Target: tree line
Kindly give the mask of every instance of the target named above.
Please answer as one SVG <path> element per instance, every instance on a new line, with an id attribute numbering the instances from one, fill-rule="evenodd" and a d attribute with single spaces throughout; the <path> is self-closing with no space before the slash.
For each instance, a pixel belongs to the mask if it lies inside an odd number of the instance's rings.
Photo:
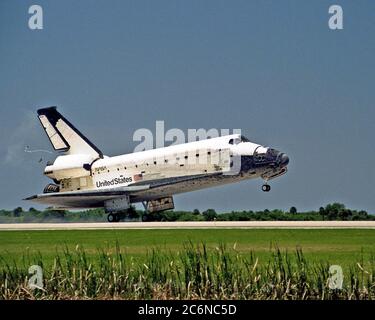
<path id="1" fill-rule="evenodd" d="M 347 221 L 370 220 L 375 220 L 375 215 L 369 214 L 363 210 L 355 210 L 346 208 L 345 204 L 337 203 L 333 203 L 320 208 L 316 211 L 300 212 L 293 206 L 287 212 L 279 209 L 256 211 L 251 210 L 245 211 L 234 211 L 221 213 L 217 213 L 214 209 L 209 209 L 202 211 L 196 209 L 192 211 L 181 211 L 175 210 L 152 213 L 148 213 L 142 210 L 136 210 L 134 206 L 122 214 L 122 220 L 125 221 L 221 221 L 272 221 L 276 220 L 287 221 L 308 221 L 337 220 Z M 95 222 L 106 221 L 106 214 L 104 209 L 95 209 L 73 212 L 65 210 L 52 210 L 54 209 L 38 210 L 32 207 L 25 211 L 22 207 L 18 207 L 13 210 L 0 210 L 0 223 L 29 222 Z"/>

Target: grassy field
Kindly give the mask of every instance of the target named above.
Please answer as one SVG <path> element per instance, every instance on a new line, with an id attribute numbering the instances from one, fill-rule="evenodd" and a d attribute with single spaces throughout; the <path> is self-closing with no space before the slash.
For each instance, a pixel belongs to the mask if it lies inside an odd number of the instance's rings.
<path id="1" fill-rule="evenodd" d="M 375 258 L 375 230 L 311 230 L 253 229 L 167 230 L 152 230 L 24 231 L 0 231 L 0 299 L 193 299 L 375 299 Z M 28 268 L 34 264 L 43 268 L 43 289 L 30 290 Z M 330 287 L 330 265 L 341 265 L 344 272 L 343 288 L 338 291 Z"/>
<path id="2" fill-rule="evenodd" d="M 182 249 L 184 243 L 190 241 L 194 243 L 205 243 L 208 248 L 214 248 L 223 242 L 229 247 L 235 246 L 237 251 L 246 254 L 252 252 L 262 260 L 269 257 L 273 249 L 277 247 L 283 251 L 293 252 L 300 247 L 309 260 L 320 261 L 328 261 L 332 264 L 339 264 L 345 267 L 362 259 L 368 260 L 375 251 L 375 230 L 341 229 L 337 230 L 329 229 L 318 230 L 284 229 L 216 229 L 204 230 L 180 229 L 176 230 L 91 230 L 81 231 L 77 230 L 71 231 L 6 231 L 0 232 L 0 256 L 7 262 L 14 260 L 18 261 L 28 252 L 31 256 L 39 252 L 45 264 L 50 264 L 57 252 L 61 252 L 66 247 L 73 250 L 78 245 L 83 248 L 89 257 L 95 258 L 99 249 L 114 250 L 117 242 L 121 249 L 129 255 L 142 258 L 150 248 L 154 248 L 158 250 L 176 252 Z"/>

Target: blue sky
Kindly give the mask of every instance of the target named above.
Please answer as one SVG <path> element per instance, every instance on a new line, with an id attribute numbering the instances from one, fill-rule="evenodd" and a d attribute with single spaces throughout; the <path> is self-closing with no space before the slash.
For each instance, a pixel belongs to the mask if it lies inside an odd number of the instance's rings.
<path id="1" fill-rule="evenodd" d="M 211 128 L 239 128 L 252 141 L 285 151 L 291 159 L 287 175 L 272 182 L 272 191 L 267 194 L 260 191 L 261 180 L 254 180 L 177 196 L 175 202 L 178 209 L 213 208 L 218 210 L 279 208 L 286 209 L 293 205 L 302 210 L 316 209 L 325 204 L 336 201 L 343 202 L 349 207 L 375 212 L 374 172 L 375 154 L 374 142 L 375 54 L 375 1 L 113 1 L 18 1 L 2 0 L 0 4 L 0 180 L 0 207 L 13 208 L 20 205 L 26 208 L 34 205 L 20 200 L 26 196 L 40 192 L 49 181 L 43 174 L 43 163 L 37 162 L 42 155 L 44 162 L 52 157 L 48 154 L 27 154 L 22 150 L 26 144 L 36 148 L 51 149 L 35 115 L 37 107 L 55 105 L 108 156 L 131 152 L 137 144 L 132 141 L 133 132 L 140 128 L 154 129 L 156 120 L 164 120 L 166 129 Z M 33 31 L 28 28 L 28 7 L 33 4 L 42 5 L 44 12 L 44 30 Z M 340 4 L 344 11 L 344 30 L 333 31 L 328 28 L 328 7 L 333 4 Z"/>

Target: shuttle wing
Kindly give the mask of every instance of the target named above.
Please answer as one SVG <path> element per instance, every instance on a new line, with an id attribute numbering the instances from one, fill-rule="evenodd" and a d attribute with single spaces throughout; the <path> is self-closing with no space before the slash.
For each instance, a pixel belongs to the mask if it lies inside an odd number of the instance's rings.
<path id="1" fill-rule="evenodd" d="M 38 203 L 52 205 L 57 207 L 74 208 L 88 208 L 101 207 L 105 201 L 123 197 L 126 195 L 135 200 L 140 201 L 144 201 L 153 199 L 167 195 L 172 195 L 181 192 L 184 188 L 188 188 L 193 184 L 199 184 L 201 180 L 208 181 L 211 179 L 216 179 L 223 175 L 220 173 L 213 173 L 211 174 L 204 174 L 189 176 L 185 176 L 165 178 L 154 180 L 142 181 L 131 184 L 125 187 L 121 187 L 104 189 L 87 190 L 47 193 L 34 195 L 25 199 Z"/>
<path id="2" fill-rule="evenodd" d="M 42 204 L 47 204 L 62 207 L 82 208 L 86 208 L 99 207 L 103 205 L 104 201 L 123 197 L 130 194 L 130 193 L 149 189 L 149 185 L 143 185 L 141 186 L 123 187 L 103 189 L 74 191 L 62 192 L 47 193 L 34 195 L 23 200 L 28 200 Z"/>
<path id="3" fill-rule="evenodd" d="M 218 173 L 202 174 L 171 177 L 164 178 L 152 180 L 147 180 L 133 183 L 128 186 L 136 187 L 134 186 L 140 186 L 149 185 L 150 189 L 160 188 L 166 186 L 173 185 L 190 181 L 195 181 L 201 178 L 209 178 L 207 177 L 222 175 L 221 171 Z"/>

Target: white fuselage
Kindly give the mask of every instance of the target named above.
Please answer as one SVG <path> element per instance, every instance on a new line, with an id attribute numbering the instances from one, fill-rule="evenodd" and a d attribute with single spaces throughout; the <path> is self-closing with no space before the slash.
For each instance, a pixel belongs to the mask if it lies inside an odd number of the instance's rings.
<path id="1" fill-rule="evenodd" d="M 191 184 L 186 184 L 187 187 L 172 191 L 175 193 L 186 192 L 212 186 L 233 182 L 244 179 L 259 177 L 265 170 L 253 170 L 249 172 L 241 172 L 241 165 L 234 163 L 243 156 L 253 156 L 255 152 L 259 154 L 265 154 L 269 148 L 247 141 L 240 141 L 241 135 L 230 135 L 221 137 L 139 152 L 100 159 L 91 159 L 85 155 L 63 156 L 59 157 L 52 166 L 48 166 L 45 171 L 46 175 L 60 181 L 61 192 L 67 191 L 114 188 L 129 185 L 141 181 L 149 181 L 177 177 L 202 175 L 201 179 Z M 83 164 L 92 162 L 91 171 L 83 169 Z M 220 179 L 214 179 L 210 176 L 215 173 L 223 173 Z"/>

